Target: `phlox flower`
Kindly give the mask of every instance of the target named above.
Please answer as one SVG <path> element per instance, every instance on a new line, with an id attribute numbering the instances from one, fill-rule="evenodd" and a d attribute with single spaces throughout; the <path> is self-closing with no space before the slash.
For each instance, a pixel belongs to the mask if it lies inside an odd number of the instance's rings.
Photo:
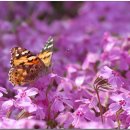
<path id="1" fill-rule="evenodd" d="M 32 97 L 36 95 L 37 93 L 38 95 L 38 89 L 34 88 L 27 89 L 26 87 L 22 88 L 17 88 L 15 89 L 19 92 L 18 93 L 15 97 L 18 99 L 19 98 L 23 98 Z"/>
<path id="2" fill-rule="evenodd" d="M 14 128 L 23 129 L 23 128 L 30 129 L 46 129 L 47 127 L 46 122 L 45 121 L 41 121 L 32 119 L 22 119 L 18 121 L 17 121 L 15 126 L 14 127 Z"/>
<path id="3" fill-rule="evenodd" d="M 3 93 L 7 94 L 8 93 L 6 89 L 2 87 L 0 87 L 0 97 L 4 96 L 3 95 Z"/>
<path id="4" fill-rule="evenodd" d="M 54 95 L 52 99 L 51 109 L 56 112 L 61 112 L 65 109 L 65 105 L 67 107 L 68 105 L 69 108 L 73 108 L 73 104 L 72 100 L 70 96 L 68 97 L 65 93 L 59 92 L 58 92 L 55 94 Z"/>
<path id="5" fill-rule="evenodd" d="M 93 53 L 89 52 L 86 57 L 82 65 L 82 69 L 85 70 L 86 69 L 90 69 L 90 66 L 95 64 L 99 59 L 99 53 Z"/>
<path id="6" fill-rule="evenodd" d="M 5 129 L 6 127 L 6 129 L 13 128 L 15 127 L 14 123 L 15 125 L 17 121 L 13 119 L 8 119 L 10 118 L 3 117 L 0 121 L 0 127 L 1 129 Z"/>
<path id="7" fill-rule="evenodd" d="M 95 120 L 95 117 L 94 112 L 89 109 L 88 110 L 88 105 L 80 105 L 78 109 L 73 113 L 73 120 L 72 124 L 74 127 L 75 128 L 84 128 L 84 124 L 85 124 L 90 121 Z"/>
<path id="8" fill-rule="evenodd" d="M 115 121 L 113 121 L 110 119 L 106 119 L 105 123 L 101 124 L 103 123 L 98 120 L 96 121 L 92 121 L 85 123 L 83 123 L 80 127 L 80 129 L 107 129 L 116 128 L 116 126 L 114 122 Z"/>
<path id="9" fill-rule="evenodd" d="M 37 106 L 32 102 L 31 97 L 33 98 L 37 93 L 38 95 L 38 89 L 34 88 L 29 89 L 25 88 L 20 89 L 22 88 L 18 88 L 18 95 L 14 96 L 17 98 L 15 102 L 15 106 L 18 107 L 22 107 L 26 109 L 27 111 L 32 112 L 37 110 Z"/>
<path id="10" fill-rule="evenodd" d="M 3 117 L 0 122 L 0 128 L 2 129 L 7 128 L 5 129 L 10 128 L 12 128 L 17 129 L 15 128 L 20 129 L 24 129 L 22 128 L 31 129 L 37 129 L 42 128 L 43 129 L 47 128 L 46 123 L 43 121 L 39 121 L 31 119 L 25 119 L 17 120 L 11 119 L 4 117 Z"/>
<path id="11" fill-rule="evenodd" d="M 61 112 L 56 119 L 56 121 L 57 121 L 59 125 L 57 126 L 64 126 L 64 128 L 70 128 L 73 120 L 73 114 L 70 112 Z"/>
<path id="12" fill-rule="evenodd" d="M 114 90 L 121 88 L 119 87 L 123 87 L 124 83 L 119 73 L 113 70 L 107 66 L 103 66 L 105 67 L 102 67 L 99 73 L 97 74 L 104 77 L 103 78 L 107 79 L 108 81 L 108 83 L 110 83 L 112 87 L 112 89 L 116 89 Z"/>
<path id="13" fill-rule="evenodd" d="M 2 109 L 5 110 L 9 110 L 12 106 L 13 108 L 14 104 L 15 100 L 13 99 L 9 99 L 11 100 L 4 101 L 2 104 Z"/>
<path id="14" fill-rule="evenodd" d="M 7 99 L 1 103 L 1 111 L 0 112 L 2 113 L 0 114 L 1 116 L 0 117 L 5 117 L 8 116 L 8 113 L 10 115 L 10 117 L 12 117 L 12 115 L 11 114 L 13 110 L 15 111 L 14 107 L 15 108 L 14 103 L 15 103 L 15 100 L 14 99 L 8 99 L 8 100 Z M 10 113 L 10 114 L 9 113 Z"/>
<path id="15" fill-rule="evenodd" d="M 101 129 L 110 129 L 120 127 L 121 129 L 130 128 L 130 67 L 130 39 L 129 35 L 130 29 L 130 6 L 129 2 L 103 2 L 59 2 L 55 4 L 52 2 L 20 2 L 0 2 L 0 57 L 0 129 L 9 129 L 13 128 L 26 129 L 67 128 L 90 129 L 96 128 Z M 44 75 L 40 77 L 35 81 L 25 87 L 21 86 L 14 87 L 8 80 L 8 74 L 10 67 L 10 58 L 12 57 L 10 51 L 11 47 L 22 47 L 27 49 L 35 55 L 39 54 L 49 36 L 54 37 L 54 45 L 53 54 L 51 62 L 51 67 L 48 68 L 49 71 Z M 20 63 L 21 59 L 19 56 L 15 62 Z M 23 69 L 26 64 L 22 63 Z M 121 113 L 117 116 L 120 109 Z M 24 60 L 26 56 L 22 55 Z M 11 67 L 15 68 L 15 65 Z"/>
<path id="16" fill-rule="evenodd" d="M 121 108 L 125 111 L 129 113 L 130 111 L 130 104 L 129 99 L 130 101 L 130 96 L 128 95 L 126 95 L 123 93 L 119 94 L 112 94 L 110 97 L 110 99 L 114 101 L 114 103 L 111 103 L 109 107 L 110 111 L 114 114 L 116 112 Z"/>

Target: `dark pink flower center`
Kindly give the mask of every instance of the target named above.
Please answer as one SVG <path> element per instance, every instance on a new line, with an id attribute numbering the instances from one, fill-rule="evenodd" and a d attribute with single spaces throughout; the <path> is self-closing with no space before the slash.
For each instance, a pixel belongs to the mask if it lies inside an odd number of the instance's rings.
<path id="1" fill-rule="evenodd" d="M 21 98 L 24 98 L 26 96 L 26 92 L 22 92 L 24 93 L 21 93 Z"/>
<path id="2" fill-rule="evenodd" d="M 120 100 L 119 103 L 121 106 L 125 106 L 126 104 L 125 100 Z"/>
<path id="3" fill-rule="evenodd" d="M 60 101 L 63 100 L 63 97 L 58 95 L 59 96 L 55 96 L 55 99 L 60 100 Z"/>
<path id="4" fill-rule="evenodd" d="M 115 76 L 119 76 L 118 72 L 114 71 L 112 71 L 112 74 Z"/>
<path id="5" fill-rule="evenodd" d="M 79 109 L 76 113 L 77 116 L 83 116 L 84 114 L 85 113 L 81 110 L 83 109 Z"/>

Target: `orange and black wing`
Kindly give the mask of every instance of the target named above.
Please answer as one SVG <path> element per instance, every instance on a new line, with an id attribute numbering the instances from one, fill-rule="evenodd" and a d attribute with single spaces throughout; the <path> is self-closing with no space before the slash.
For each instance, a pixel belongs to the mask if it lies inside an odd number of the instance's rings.
<path id="1" fill-rule="evenodd" d="M 29 83 L 33 81 L 39 77 L 41 73 L 45 70 L 45 66 L 43 62 L 42 63 L 41 59 L 34 55 L 29 51 L 26 49 L 18 47 L 16 47 L 11 49 L 11 67 L 9 73 L 9 79 L 14 86 L 17 85 L 24 85 Z"/>
<path id="2" fill-rule="evenodd" d="M 31 59 L 36 57 L 33 53 L 28 50 L 24 48 L 19 47 L 15 47 L 11 49 L 11 62 L 10 63 L 12 67 L 17 66 L 19 65 L 28 63 L 30 57 Z"/>
<path id="3" fill-rule="evenodd" d="M 53 38 L 50 37 L 47 41 L 44 47 L 40 53 L 39 52 L 38 56 L 42 61 L 46 67 L 50 67 L 51 66 L 51 62 L 53 51 Z"/>

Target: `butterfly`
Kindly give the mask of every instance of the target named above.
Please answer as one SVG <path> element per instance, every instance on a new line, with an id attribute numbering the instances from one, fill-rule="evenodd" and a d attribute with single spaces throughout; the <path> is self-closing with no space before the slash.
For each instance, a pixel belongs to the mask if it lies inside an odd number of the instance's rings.
<path id="1" fill-rule="evenodd" d="M 31 83 L 47 72 L 51 65 L 51 61 L 53 52 L 53 38 L 51 37 L 49 37 L 44 47 L 40 53 L 36 55 L 34 54 L 30 51 L 24 48 L 20 47 L 15 47 L 11 49 L 11 62 L 10 60 L 11 67 L 9 71 L 9 80 L 14 86 L 19 85 L 25 85 Z"/>

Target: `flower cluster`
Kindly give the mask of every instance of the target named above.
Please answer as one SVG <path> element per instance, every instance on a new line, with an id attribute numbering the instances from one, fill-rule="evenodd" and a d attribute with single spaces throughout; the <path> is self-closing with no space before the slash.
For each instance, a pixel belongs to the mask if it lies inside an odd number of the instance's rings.
<path id="1" fill-rule="evenodd" d="M 51 2 L 0 2 L 0 56 L 1 54 L 0 63 L 0 129 L 15 128 L 28 128 L 26 129 L 35 128 L 72 128 L 89 129 L 96 128 L 103 129 L 122 128 L 120 129 L 130 128 L 130 50 L 130 13 L 129 2 Z M 41 77 L 33 83 L 23 87 L 21 86 L 14 87 L 8 80 L 8 74 L 10 66 L 10 49 L 13 47 L 18 46 L 26 48 L 34 53 L 38 53 L 43 47 L 45 42 L 51 35 L 54 39 L 54 49 L 52 61 L 52 72 Z"/>

